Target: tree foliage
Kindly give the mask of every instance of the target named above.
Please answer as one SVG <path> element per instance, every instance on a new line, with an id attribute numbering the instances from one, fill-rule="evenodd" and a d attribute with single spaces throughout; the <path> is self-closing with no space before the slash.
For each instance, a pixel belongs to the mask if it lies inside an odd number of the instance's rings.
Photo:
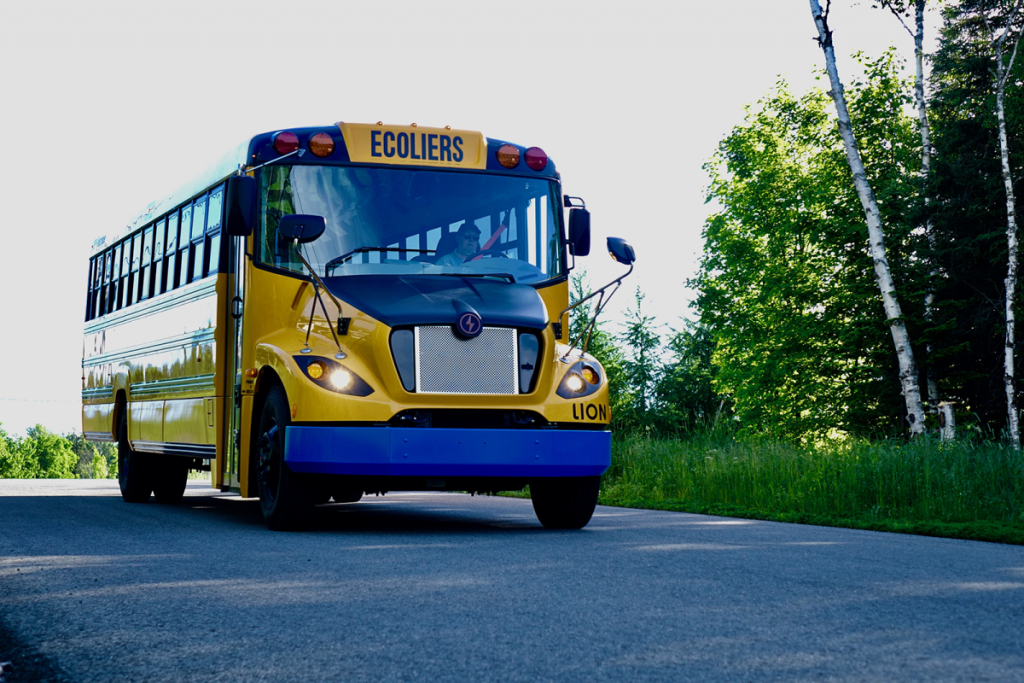
<path id="1" fill-rule="evenodd" d="M 40 424 L 28 429 L 25 437 L 17 438 L 9 436 L 0 426 L 0 478 L 108 478 L 117 476 L 117 464 L 116 449 L 113 444 L 93 444 L 74 433 L 59 435 L 51 432 Z"/>
<path id="2" fill-rule="evenodd" d="M 897 429 L 903 416 L 897 367 L 866 244 L 864 221 L 825 93 L 817 90 L 796 98 L 782 81 L 773 92 L 748 111 L 745 123 L 734 129 L 705 167 L 711 178 L 708 196 L 720 208 L 706 222 L 704 251 L 699 273 L 691 285 L 698 290 L 697 308 L 714 341 L 715 389 L 731 398 L 741 431 L 789 438 L 807 435 L 823 436 L 838 430 L 867 433 Z M 920 329 L 921 271 L 908 196 L 914 196 L 914 180 L 920 155 L 913 119 L 904 111 L 912 96 L 892 50 L 875 61 L 862 60 L 867 78 L 852 84 L 847 94 L 864 161 L 888 234 L 889 261 L 897 283 L 917 283 L 899 294 L 909 326 Z"/>

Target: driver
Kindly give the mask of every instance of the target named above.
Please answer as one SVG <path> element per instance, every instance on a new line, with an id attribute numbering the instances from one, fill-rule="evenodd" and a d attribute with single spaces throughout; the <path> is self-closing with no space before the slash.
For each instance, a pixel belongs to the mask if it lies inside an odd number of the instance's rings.
<path id="1" fill-rule="evenodd" d="M 471 221 L 466 221 L 460 227 L 456 235 L 456 246 L 453 252 L 439 258 L 435 263 L 437 265 L 447 266 L 452 265 L 461 265 L 471 256 L 480 250 L 479 243 L 480 231 Z"/>

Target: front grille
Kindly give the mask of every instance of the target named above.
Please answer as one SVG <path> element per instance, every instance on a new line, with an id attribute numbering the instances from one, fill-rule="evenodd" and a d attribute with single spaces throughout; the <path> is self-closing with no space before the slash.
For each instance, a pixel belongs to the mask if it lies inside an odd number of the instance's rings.
<path id="1" fill-rule="evenodd" d="M 471 394 L 512 395 L 518 394 L 518 353 L 515 329 L 484 327 L 479 336 L 472 339 L 463 339 L 457 336 L 451 326 L 420 326 L 415 328 L 416 393 Z"/>

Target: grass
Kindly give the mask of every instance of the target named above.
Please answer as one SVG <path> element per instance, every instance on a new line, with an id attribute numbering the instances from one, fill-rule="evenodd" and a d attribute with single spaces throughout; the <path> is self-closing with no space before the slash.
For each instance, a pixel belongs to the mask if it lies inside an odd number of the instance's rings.
<path id="1" fill-rule="evenodd" d="M 927 436 L 910 441 L 844 441 L 802 446 L 772 441 L 740 440 L 724 435 L 706 435 L 683 440 L 627 437 L 614 442 L 612 467 L 603 479 L 600 504 L 668 510 L 989 541 L 1024 544 L 1024 457 L 1005 444 L 965 440 L 947 443 Z"/>

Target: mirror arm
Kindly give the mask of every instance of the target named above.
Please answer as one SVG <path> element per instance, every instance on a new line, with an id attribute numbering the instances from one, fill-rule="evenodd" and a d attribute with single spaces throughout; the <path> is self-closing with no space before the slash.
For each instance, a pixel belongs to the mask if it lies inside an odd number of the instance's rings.
<path id="1" fill-rule="evenodd" d="M 300 148 L 292 152 L 288 153 L 259 165 L 243 169 L 241 165 L 239 166 L 238 175 L 244 175 L 253 172 L 271 164 L 279 162 L 294 155 L 301 157 L 305 154 L 305 149 Z"/>
<path id="2" fill-rule="evenodd" d="M 581 350 L 585 353 L 589 345 L 590 339 L 598 317 L 610 301 L 621 285 L 622 280 L 633 272 L 634 264 L 631 263 L 628 271 L 616 279 L 564 309 L 558 316 L 558 322 L 560 323 L 564 315 L 589 300 L 600 295 L 594 314 L 587 326 L 571 343 L 567 352 L 561 356 L 560 361 L 570 362 L 566 359 L 586 333 L 586 339 Z M 606 290 L 614 284 L 615 288 L 605 297 Z"/>

